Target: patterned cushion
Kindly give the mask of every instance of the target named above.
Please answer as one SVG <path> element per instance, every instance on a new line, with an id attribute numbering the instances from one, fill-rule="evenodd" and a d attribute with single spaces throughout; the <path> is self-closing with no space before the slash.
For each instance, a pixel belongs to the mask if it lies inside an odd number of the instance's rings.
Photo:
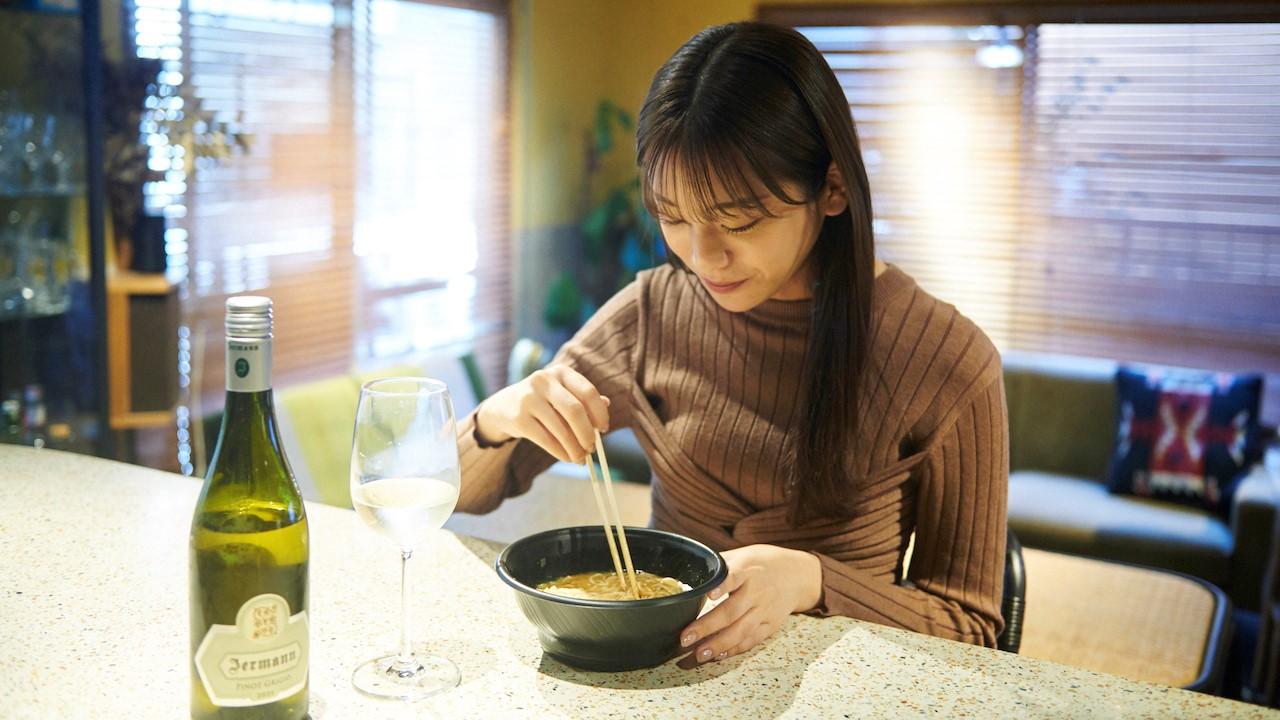
<path id="1" fill-rule="evenodd" d="M 1157 368 L 1121 367 L 1117 372 L 1117 440 L 1110 465 L 1108 481 L 1111 491 L 1194 505 L 1225 515 L 1235 483 L 1242 471 L 1255 461 L 1259 452 L 1259 408 L 1263 382 L 1260 374 L 1238 375 Z"/>

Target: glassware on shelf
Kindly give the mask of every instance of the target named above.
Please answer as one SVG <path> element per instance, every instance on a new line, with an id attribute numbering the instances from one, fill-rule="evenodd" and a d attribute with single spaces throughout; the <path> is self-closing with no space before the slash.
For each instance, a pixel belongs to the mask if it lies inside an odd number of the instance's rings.
<path id="1" fill-rule="evenodd" d="M 69 240 L 50 233 L 50 221 L 43 219 L 38 209 L 24 213 L 13 209 L 0 224 L 0 318 L 24 316 L 45 316 L 65 313 L 71 304 L 71 275 L 76 259 Z"/>
<path id="2" fill-rule="evenodd" d="M 79 152 L 83 138 L 82 129 L 69 117 L 60 117 L 57 121 L 47 161 L 46 174 L 52 190 L 57 193 L 64 194 L 74 192 L 76 180 L 83 173 L 80 164 L 83 155 Z"/>
<path id="3" fill-rule="evenodd" d="M 22 250 L 16 226 L 8 222 L 0 223 L 0 318 L 18 315 L 22 310 L 25 303 L 23 296 L 24 283 L 20 271 Z"/>
<path id="4" fill-rule="evenodd" d="M 43 395 L 43 388 L 38 384 L 32 383 L 25 387 L 23 393 L 23 433 L 25 442 L 39 448 L 44 446 L 45 425 L 47 418 Z"/>
<path id="5" fill-rule="evenodd" d="M 49 269 L 46 259 L 48 255 L 48 239 L 43 237 L 35 237 L 29 233 L 24 242 L 23 269 L 24 288 L 23 293 L 28 314 L 37 315 L 46 314 L 42 311 L 48 305 Z"/>
<path id="6" fill-rule="evenodd" d="M 0 405 L 0 442 L 11 443 L 20 443 L 22 434 L 22 407 L 20 395 L 14 390 Z"/>
<path id="7" fill-rule="evenodd" d="M 13 93 L 0 94 L 0 195 L 18 193 L 23 183 L 25 144 L 33 121 L 31 114 L 23 111 Z"/>
<path id="8" fill-rule="evenodd" d="M 103 329 L 94 319 L 106 312 L 92 288 L 106 273 L 100 248 L 104 240 L 103 214 L 88 209 L 105 205 L 104 189 L 95 181 L 104 174 L 103 158 L 88 157 L 86 121 L 109 112 L 114 80 L 99 73 L 85 74 L 85 50 L 100 58 L 101 44 L 95 33 L 85 34 L 78 12 L 59 17 L 30 11 L 29 3 L 0 3 L 0 56 L 31 60 L 11 67 L 0 60 L 0 217 L 0 442 L 109 454 L 117 437 L 111 430 L 105 401 L 109 388 L 91 369 L 107 364 Z M 95 178 L 92 189 L 86 179 Z"/>
<path id="9" fill-rule="evenodd" d="M 0 196 L 14 196 L 47 194 L 62 195 L 74 192 L 81 172 L 83 131 L 73 117 L 49 113 L 33 113 L 20 107 L 13 92 L 0 90 Z"/>
<path id="10" fill-rule="evenodd" d="M 29 303 L 32 314 L 41 315 L 51 315 L 63 313 L 67 310 L 70 302 L 69 269 L 70 265 L 69 250 L 65 241 L 48 236 L 47 231 L 42 231 L 32 240 L 28 248 L 29 285 L 32 291 Z"/>
<path id="11" fill-rule="evenodd" d="M 14 167 L 12 158 L 16 144 L 16 135 L 14 130 L 18 108 L 16 99 L 12 91 L 0 90 L 0 196 L 12 191 L 16 184 L 13 171 Z"/>
<path id="12" fill-rule="evenodd" d="M 22 146 L 22 156 L 20 174 L 21 181 L 18 191 L 33 192 L 41 183 L 41 169 L 43 165 L 43 155 L 45 148 L 43 140 L 46 123 L 44 117 L 38 117 L 32 114 L 27 114 L 19 136 L 19 141 Z"/>

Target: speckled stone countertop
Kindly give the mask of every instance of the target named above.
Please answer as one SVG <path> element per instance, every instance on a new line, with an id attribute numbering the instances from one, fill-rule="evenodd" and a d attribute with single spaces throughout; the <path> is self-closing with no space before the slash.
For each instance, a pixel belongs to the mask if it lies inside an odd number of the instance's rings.
<path id="1" fill-rule="evenodd" d="M 311 569 L 312 709 L 318 718 L 550 718 L 1089 717 L 1196 718 L 1269 716 L 1262 708 L 1170 688 L 1154 686 L 842 618 L 795 617 L 769 641 L 747 655 L 687 672 L 670 663 L 651 670 L 616 674 L 580 673 L 542 655 L 535 634 L 492 569 L 495 545 L 442 532 L 417 553 L 413 562 L 415 637 L 458 663 L 463 679 L 460 688 L 409 706 L 364 698 L 350 687 L 350 673 L 357 663 L 397 644 L 398 554 L 347 510 L 309 503 L 312 543 Z M 53 451 L 0 446 L 0 718 L 180 718 L 188 713 L 187 534 L 199 483 L 176 475 Z"/>

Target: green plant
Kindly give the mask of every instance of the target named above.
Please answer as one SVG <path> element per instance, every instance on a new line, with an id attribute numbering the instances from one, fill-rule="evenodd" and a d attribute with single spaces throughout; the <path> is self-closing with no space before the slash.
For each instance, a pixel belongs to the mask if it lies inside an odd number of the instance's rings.
<path id="1" fill-rule="evenodd" d="M 575 254 L 582 266 L 560 273 L 549 286 L 544 309 L 544 321 L 553 329 L 572 331 L 581 325 L 610 297 L 635 278 L 636 273 L 665 260 L 665 247 L 658 240 L 660 231 L 642 203 L 639 178 L 634 176 L 606 190 L 593 202 L 604 161 L 620 146 L 615 141 L 619 133 L 630 135 L 636 125 L 631 115 L 611 101 L 603 100 L 598 105 L 592 126 L 584 132 L 584 170 L 581 197 L 582 208 L 577 229 L 578 250 Z"/>

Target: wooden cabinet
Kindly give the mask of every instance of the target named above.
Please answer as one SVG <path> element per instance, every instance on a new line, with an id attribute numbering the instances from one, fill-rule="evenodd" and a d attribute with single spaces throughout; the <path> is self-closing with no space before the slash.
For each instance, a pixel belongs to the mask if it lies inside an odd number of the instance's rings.
<path id="1" fill-rule="evenodd" d="M 109 424 L 114 431 L 164 426 L 173 422 L 177 399 L 177 307 L 176 286 L 162 274 L 144 274 L 126 271 L 109 273 L 107 281 L 108 380 L 110 413 Z"/>

